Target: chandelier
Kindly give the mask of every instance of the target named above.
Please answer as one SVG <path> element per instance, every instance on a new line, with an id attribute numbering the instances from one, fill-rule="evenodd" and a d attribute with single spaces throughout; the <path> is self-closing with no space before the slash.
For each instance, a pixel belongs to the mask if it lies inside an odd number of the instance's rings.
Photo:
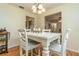
<path id="1" fill-rule="evenodd" d="M 33 13 L 41 14 L 46 11 L 45 10 L 45 9 L 42 4 L 38 3 L 34 3 L 36 4 L 33 4 L 32 9 Z"/>

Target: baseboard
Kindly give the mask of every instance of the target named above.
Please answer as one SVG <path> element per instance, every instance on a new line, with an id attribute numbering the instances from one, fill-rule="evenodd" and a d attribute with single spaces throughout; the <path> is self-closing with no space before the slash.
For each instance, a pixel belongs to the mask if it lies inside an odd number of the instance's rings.
<path id="1" fill-rule="evenodd" d="M 7 48 L 11 48 L 19 46 L 18 43 L 17 45 L 10 46 Z"/>
<path id="2" fill-rule="evenodd" d="M 68 51 L 73 51 L 71 52 L 79 53 L 79 51 L 73 49 L 67 48 Z"/>

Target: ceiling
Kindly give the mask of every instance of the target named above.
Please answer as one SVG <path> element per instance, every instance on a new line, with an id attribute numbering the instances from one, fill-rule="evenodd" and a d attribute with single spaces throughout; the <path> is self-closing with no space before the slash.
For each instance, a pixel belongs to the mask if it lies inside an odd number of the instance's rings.
<path id="1" fill-rule="evenodd" d="M 33 4 L 35 3 L 12 3 L 12 5 L 19 6 L 23 6 L 25 10 L 32 12 L 32 8 L 31 10 Z M 58 6 L 64 4 L 62 3 L 42 3 L 42 4 L 46 10 L 46 11 Z"/>

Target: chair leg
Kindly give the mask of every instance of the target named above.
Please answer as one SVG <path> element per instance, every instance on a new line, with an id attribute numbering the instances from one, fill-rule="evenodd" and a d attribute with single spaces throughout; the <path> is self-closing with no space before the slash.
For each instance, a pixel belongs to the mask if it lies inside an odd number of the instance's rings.
<path id="1" fill-rule="evenodd" d="M 36 56 L 38 52 L 38 48 L 35 48 L 34 53 Z"/>
<path id="2" fill-rule="evenodd" d="M 42 46 L 40 45 L 39 44 L 38 51 L 38 56 L 41 56 L 41 50 Z"/>
<path id="3" fill-rule="evenodd" d="M 31 50 L 31 56 L 33 56 L 33 50 Z"/>
<path id="4" fill-rule="evenodd" d="M 20 46 L 20 56 L 22 56 L 22 48 Z"/>
<path id="5" fill-rule="evenodd" d="M 41 50 L 42 49 L 38 48 L 38 56 L 42 55 L 41 54 Z"/>

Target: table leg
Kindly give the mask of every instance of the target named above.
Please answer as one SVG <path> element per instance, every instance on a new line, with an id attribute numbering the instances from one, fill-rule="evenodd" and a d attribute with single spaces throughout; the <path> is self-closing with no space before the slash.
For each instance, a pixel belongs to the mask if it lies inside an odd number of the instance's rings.
<path id="1" fill-rule="evenodd" d="M 49 56 L 50 51 L 49 50 L 49 45 L 51 44 L 47 44 L 47 43 L 43 45 L 43 49 L 42 54 L 44 56 Z"/>
<path id="2" fill-rule="evenodd" d="M 58 43 L 61 44 L 61 41 L 59 40 L 61 40 L 59 35 L 58 39 Z"/>

